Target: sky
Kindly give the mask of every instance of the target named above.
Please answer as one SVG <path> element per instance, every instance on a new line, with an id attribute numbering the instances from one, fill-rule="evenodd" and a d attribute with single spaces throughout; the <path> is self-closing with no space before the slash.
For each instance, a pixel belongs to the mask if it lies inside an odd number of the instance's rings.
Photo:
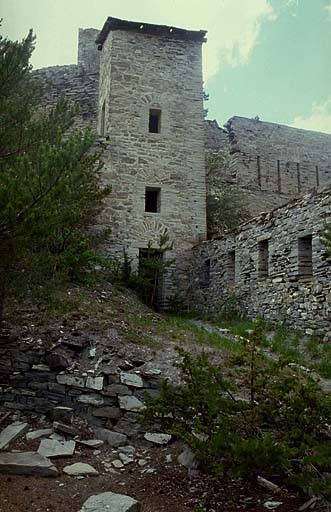
<path id="1" fill-rule="evenodd" d="M 0 0 L 0 15 L 3 19 L 1 34 L 13 40 L 21 40 L 32 27 L 37 37 L 36 47 L 32 59 L 33 68 L 74 63 L 77 59 L 77 40 L 78 28 L 101 28 L 109 15 L 129 20 L 169 25 L 196 30 L 204 29 L 208 31 L 203 50 L 204 87 L 210 98 L 206 105 L 209 119 L 216 119 L 221 126 L 233 115 L 248 117 L 259 116 L 260 120 L 331 133 L 331 0 L 204 0 L 100 0 Z"/>

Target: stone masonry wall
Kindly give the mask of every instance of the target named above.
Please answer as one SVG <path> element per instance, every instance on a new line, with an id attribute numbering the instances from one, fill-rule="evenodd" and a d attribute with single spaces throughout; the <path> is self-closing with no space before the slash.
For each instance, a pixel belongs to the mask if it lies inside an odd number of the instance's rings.
<path id="1" fill-rule="evenodd" d="M 27 411 L 52 416 L 53 409 L 59 406 L 71 407 L 76 415 L 87 420 L 89 424 L 98 427 L 104 427 L 129 436 L 134 435 L 142 429 L 139 420 L 139 415 L 145 406 L 145 392 L 157 397 L 161 377 L 164 378 L 163 372 L 154 366 L 151 357 L 147 357 L 143 348 L 128 345 L 123 350 L 115 344 L 108 343 L 101 353 L 97 346 L 91 350 L 89 342 L 74 335 L 71 339 L 64 339 L 47 348 L 41 341 L 27 338 L 9 342 L 4 338 L 0 338 L 0 404 L 9 409 Z"/>
<path id="2" fill-rule="evenodd" d="M 215 313 L 220 312 L 221 308 L 237 301 L 241 310 L 253 317 L 261 316 L 275 322 L 285 321 L 293 327 L 328 332 L 331 326 L 331 257 L 327 255 L 320 238 L 326 223 L 331 223 L 331 190 L 329 186 L 318 193 L 316 191 L 271 212 L 263 214 L 242 225 L 238 233 L 225 236 L 220 239 L 201 243 L 194 248 L 189 299 L 193 308 Z"/>
<path id="3" fill-rule="evenodd" d="M 79 29 L 78 56 L 78 65 L 72 64 L 73 65 L 56 66 L 44 68 L 33 71 L 33 75 L 38 82 L 44 88 L 43 109 L 52 108 L 62 96 L 66 98 L 79 106 L 80 111 L 76 118 L 75 127 L 80 128 L 90 127 L 95 130 L 96 128 L 99 73 L 99 64 L 100 52 L 97 51 L 95 40 L 99 30 L 93 29 Z"/>
<path id="4" fill-rule="evenodd" d="M 235 157 L 237 172 L 236 180 L 248 202 L 252 215 L 256 215 L 263 211 L 267 211 L 286 203 L 294 197 L 298 197 L 312 188 L 317 188 L 331 183 L 331 135 L 322 133 L 298 129 L 267 122 L 235 116 L 226 123 L 227 138 L 224 142 L 224 129 L 218 127 L 217 123 L 209 122 L 206 131 L 206 147 L 217 149 L 217 139 L 219 148 L 230 143 L 230 150 Z"/>
<path id="5" fill-rule="evenodd" d="M 204 132 L 202 86 L 201 41 L 178 39 L 174 36 L 133 31 L 112 30 L 102 48 L 99 105 L 99 131 L 104 123 L 106 136 L 109 140 L 109 150 L 104 155 L 105 167 L 104 174 L 112 185 L 112 192 L 106 203 L 104 212 L 100 221 L 102 225 L 111 227 L 111 234 L 107 244 L 109 252 L 122 256 L 124 247 L 136 265 L 140 248 L 146 248 L 150 240 L 157 248 L 160 235 L 166 227 L 174 246 L 173 251 L 169 251 L 169 258 L 177 257 L 177 277 L 184 274 L 183 253 L 206 236 L 205 176 L 204 161 Z M 158 212 L 145 211 L 145 187 L 159 189 L 160 208 Z M 161 133 L 149 133 L 149 109 L 161 110 Z M 165 296 L 171 294 L 172 282 L 163 283 Z"/>

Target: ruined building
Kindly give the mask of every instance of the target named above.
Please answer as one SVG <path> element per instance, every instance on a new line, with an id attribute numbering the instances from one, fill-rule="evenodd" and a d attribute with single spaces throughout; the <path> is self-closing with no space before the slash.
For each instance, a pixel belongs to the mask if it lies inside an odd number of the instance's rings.
<path id="1" fill-rule="evenodd" d="M 201 49 L 206 32 L 108 18 L 101 31 L 91 29 L 79 30 L 78 64 L 41 69 L 35 72 L 36 78 L 47 84 L 45 103 L 50 106 L 63 94 L 79 104 L 81 111 L 77 126 L 91 126 L 105 145 L 103 178 L 111 183 L 112 190 L 99 221 L 102 226 L 111 227 L 111 233 L 105 243 L 105 251 L 121 258 L 125 250 L 135 266 L 150 241 L 157 250 L 160 234 L 167 229 L 174 248 L 164 256 L 175 261 L 171 272 L 160 288 L 160 295 L 164 301 L 178 290 L 195 306 L 203 310 L 216 310 L 226 301 L 235 297 L 241 307 L 251 314 L 263 313 L 267 318 L 290 318 L 299 325 L 326 330 L 330 325 L 330 262 L 320 241 L 320 235 L 331 216 L 330 193 L 318 190 L 331 183 L 331 135 L 297 129 L 253 119 L 234 117 L 221 129 L 216 121 L 204 121 Z M 206 242 L 206 196 L 205 149 L 219 150 L 227 146 L 236 159 L 236 174 L 225 179 L 237 184 L 245 193 L 252 216 L 262 214 L 243 226 L 239 233 L 226 236 L 219 240 Z M 309 190 L 311 195 L 301 199 Z"/>

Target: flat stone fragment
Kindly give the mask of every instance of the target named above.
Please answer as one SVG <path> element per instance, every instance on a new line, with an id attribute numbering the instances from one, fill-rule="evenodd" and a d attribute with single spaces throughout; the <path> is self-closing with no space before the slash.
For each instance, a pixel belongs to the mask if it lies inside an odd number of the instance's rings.
<path id="1" fill-rule="evenodd" d="M 50 476 L 58 476 L 58 469 L 52 464 L 52 462 L 37 452 L 25 452 L 23 453 L 6 453 L 0 454 L 0 474 L 8 474 L 27 475 L 47 477 Z"/>
<path id="2" fill-rule="evenodd" d="M 169 443 L 171 439 L 171 435 L 167 434 L 151 433 L 147 433 L 143 436 L 146 440 L 155 444 L 164 445 Z"/>
<path id="3" fill-rule="evenodd" d="M 47 428 L 49 429 L 41 429 L 29 432 L 26 435 L 26 439 L 29 440 L 33 440 L 38 439 L 41 437 L 48 436 L 52 434 L 53 433 L 53 429 L 51 428 Z"/>
<path id="4" fill-rule="evenodd" d="M 0 450 L 6 449 L 10 443 L 14 441 L 21 435 L 27 432 L 29 428 L 29 427 L 28 423 L 16 422 L 15 422 L 10 425 L 7 426 L 0 434 Z"/>
<path id="5" fill-rule="evenodd" d="M 86 383 L 86 387 L 92 389 L 101 391 L 103 389 L 104 377 L 100 376 L 101 377 L 96 377 L 88 376 L 87 379 Z"/>
<path id="6" fill-rule="evenodd" d="M 139 502 L 129 496 L 125 495 L 117 494 L 110 492 L 106 492 L 97 495 L 91 496 L 84 504 L 80 511 L 81 512 L 105 512 L 107 509 L 110 512 L 140 512 L 141 510 Z"/>
<path id="7" fill-rule="evenodd" d="M 133 396 L 120 396 L 118 397 L 120 408 L 125 410 L 130 411 L 136 412 L 144 410 L 146 407 L 140 400 Z"/>
<path id="8" fill-rule="evenodd" d="M 51 457 L 68 457 L 73 455 L 75 450 L 75 441 L 69 440 L 71 441 L 63 441 L 63 442 L 55 440 L 49 439 L 43 439 L 40 444 L 37 452 L 45 457 L 53 458 Z"/>
<path id="9" fill-rule="evenodd" d="M 142 378 L 138 375 L 133 373 L 121 372 L 120 375 L 120 379 L 121 383 L 129 386 L 141 388 L 144 386 Z"/>
<path id="10" fill-rule="evenodd" d="M 36 371 L 45 372 L 50 372 L 50 367 L 47 365 L 41 364 L 37 364 L 32 366 L 32 370 Z"/>
<path id="11" fill-rule="evenodd" d="M 79 440 L 77 441 L 78 443 L 91 448 L 97 448 L 103 445 L 105 441 L 97 439 L 92 439 L 90 440 Z"/>
<path id="12" fill-rule="evenodd" d="M 77 401 L 86 404 L 91 405 L 100 406 L 104 404 L 104 399 L 98 395 L 94 394 L 89 394 L 91 395 L 80 395 L 77 399 Z"/>
<path id="13" fill-rule="evenodd" d="M 72 375 L 66 374 L 59 374 L 57 377 L 57 383 L 75 387 L 84 388 L 85 384 L 85 382 L 84 378 Z"/>
<path id="14" fill-rule="evenodd" d="M 63 468 L 64 473 L 65 473 L 71 476 L 98 476 L 99 474 L 97 470 L 90 465 L 85 463 L 78 462 Z"/>
<path id="15" fill-rule="evenodd" d="M 93 416 L 114 419 L 118 419 L 122 416 L 122 412 L 118 407 L 106 406 L 107 407 L 102 407 L 97 409 L 92 412 Z"/>
<path id="16" fill-rule="evenodd" d="M 108 443 L 110 446 L 117 447 L 121 445 L 127 444 L 127 435 L 123 434 L 106 429 L 102 428 L 95 428 L 94 431 L 96 437 Z"/>

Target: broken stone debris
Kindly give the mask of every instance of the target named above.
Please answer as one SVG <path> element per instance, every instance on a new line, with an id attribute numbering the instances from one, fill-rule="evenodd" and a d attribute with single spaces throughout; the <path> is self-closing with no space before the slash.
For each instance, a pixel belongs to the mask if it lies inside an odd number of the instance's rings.
<path id="1" fill-rule="evenodd" d="M 169 443 L 171 439 L 171 435 L 167 434 L 157 433 L 147 433 L 143 436 L 146 440 L 155 444 L 162 445 L 168 444 Z"/>
<path id="2" fill-rule="evenodd" d="M 53 465 L 51 461 L 39 453 L 35 452 L 25 452 L 23 453 L 6 453 L 0 454 L 0 473 L 5 474 L 27 475 L 47 477 L 50 476 L 58 476 L 58 469 Z"/>
<path id="3" fill-rule="evenodd" d="M 85 463 L 78 462 L 63 468 L 64 473 L 65 473 L 71 476 L 98 476 L 99 474 L 97 470 L 90 465 Z"/>
<path id="4" fill-rule="evenodd" d="M 178 462 L 189 470 L 194 470 L 198 468 L 199 463 L 195 455 L 192 450 L 188 447 L 186 447 L 183 451 L 178 457 Z"/>
<path id="5" fill-rule="evenodd" d="M 117 447 L 121 445 L 127 444 L 127 440 L 128 440 L 126 435 L 106 429 L 102 428 L 96 428 L 95 427 L 94 432 L 97 438 L 108 443 L 110 446 Z"/>
<path id="6" fill-rule="evenodd" d="M 140 505 L 138 501 L 129 496 L 125 495 L 117 494 L 110 492 L 106 492 L 101 494 L 92 496 L 86 501 L 80 511 L 81 512 L 104 512 L 105 510 L 109 510 L 109 512 L 140 512 Z"/>
<path id="7" fill-rule="evenodd" d="M 132 373 L 121 372 L 120 377 L 121 383 L 132 387 L 136 387 L 141 388 L 144 386 L 142 378 L 139 375 Z"/>
<path id="8" fill-rule="evenodd" d="M 120 408 L 125 410 L 130 411 L 136 412 L 141 411 L 147 407 L 140 401 L 140 400 L 133 396 L 120 396 L 118 397 Z"/>
<path id="9" fill-rule="evenodd" d="M 71 441 L 63 441 L 63 442 L 51 439 L 43 439 L 40 443 L 38 450 L 38 453 L 42 456 L 51 458 L 56 457 L 68 457 L 73 455 L 75 450 L 75 445 L 76 445 L 75 441 L 69 440 Z"/>
<path id="10" fill-rule="evenodd" d="M 53 433 L 53 429 L 52 428 L 49 428 L 45 429 L 41 429 L 29 432 L 26 435 L 26 439 L 29 440 L 33 440 L 38 439 L 41 437 L 43 437 L 51 435 Z"/>
<path id="11" fill-rule="evenodd" d="M 275 492 L 275 493 L 280 491 L 280 487 L 272 482 L 260 476 L 257 476 L 257 483 L 261 486 L 269 490 L 270 491 Z"/>
<path id="12" fill-rule="evenodd" d="M 7 426 L 0 434 L 0 450 L 6 449 L 9 445 L 10 443 L 14 441 L 21 435 L 27 432 L 29 428 L 29 427 L 28 423 L 19 422 L 15 422 L 10 425 Z"/>
<path id="13" fill-rule="evenodd" d="M 77 443 L 81 444 L 90 448 L 97 448 L 103 445 L 105 441 L 97 439 L 92 439 L 90 440 L 77 440 Z"/>

